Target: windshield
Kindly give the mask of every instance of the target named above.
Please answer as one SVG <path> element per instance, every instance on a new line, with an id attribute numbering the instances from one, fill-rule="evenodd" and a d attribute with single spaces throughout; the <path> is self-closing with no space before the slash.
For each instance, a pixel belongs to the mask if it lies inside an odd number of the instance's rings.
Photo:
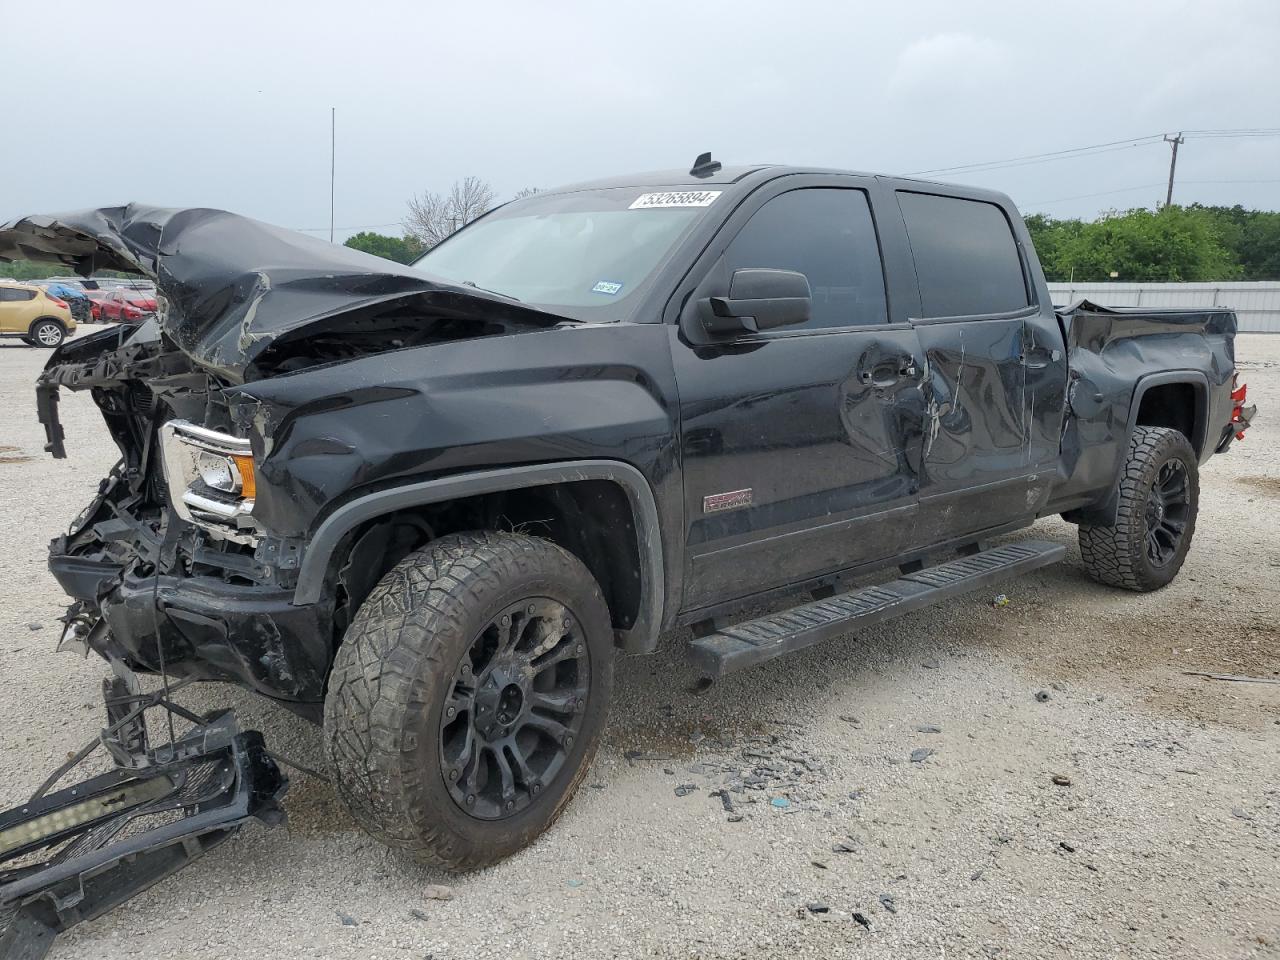
<path id="1" fill-rule="evenodd" d="M 412 266 L 436 277 L 506 295 L 526 303 L 578 319 L 594 321 L 621 320 L 631 316 L 656 269 L 719 196 L 716 190 L 665 190 L 632 187 L 535 196 L 503 206 L 433 248 Z"/>

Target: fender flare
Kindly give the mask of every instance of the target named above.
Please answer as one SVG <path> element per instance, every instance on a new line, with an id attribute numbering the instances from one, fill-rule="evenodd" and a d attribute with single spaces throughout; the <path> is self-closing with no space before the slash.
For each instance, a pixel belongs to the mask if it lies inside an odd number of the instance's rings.
<path id="1" fill-rule="evenodd" d="M 1119 503 L 1119 484 L 1126 460 L 1129 442 L 1135 428 L 1143 397 L 1151 388 L 1169 384 L 1186 384 L 1192 386 L 1197 395 L 1197 407 L 1192 436 L 1189 440 L 1200 461 L 1204 462 L 1207 446 L 1210 393 L 1209 379 L 1204 372 L 1190 368 L 1149 374 L 1138 378 L 1133 391 L 1124 434 L 1119 438 L 1117 458 L 1112 481 L 1104 499 L 1093 504 L 1070 511 L 1062 516 L 1071 522 L 1092 525 L 1108 526 L 1114 523 Z"/>
<path id="2" fill-rule="evenodd" d="M 1197 404 L 1193 425 L 1193 435 L 1188 438 L 1198 457 L 1202 457 L 1207 444 L 1210 391 L 1209 379 L 1203 371 L 1184 369 L 1150 374 L 1142 377 L 1136 383 L 1130 407 L 1124 440 L 1126 445 L 1134 430 L 1144 396 L 1153 387 L 1171 384 L 1186 384 L 1192 386 L 1196 394 Z M 1123 466 L 1123 457 L 1116 473 L 1117 483 Z"/>
<path id="3" fill-rule="evenodd" d="M 589 480 L 607 480 L 622 487 L 633 510 L 639 554 L 641 598 L 634 624 L 629 629 L 615 631 L 617 645 L 630 652 L 651 652 L 656 646 L 664 605 L 663 553 L 659 517 L 653 491 L 643 474 L 631 464 L 609 460 L 582 460 L 520 466 L 452 475 L 432 480 L 408 483 L 358 496 L 335 509 L 317 527 L 301 560 L 293 605 L 306 605 L 321 600 L 330 559 L 346 534 L 364 522 L 401 510 L 466 497 L 525 488 Z"/>

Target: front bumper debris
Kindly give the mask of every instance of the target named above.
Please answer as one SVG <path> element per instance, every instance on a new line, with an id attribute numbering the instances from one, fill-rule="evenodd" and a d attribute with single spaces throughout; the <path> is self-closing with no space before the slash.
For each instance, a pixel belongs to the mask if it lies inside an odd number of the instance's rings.
<path id="1" fill-rule="evenodd" d="M 285 819 L 280 803 L 289 783 L 266 750 L 260 732 L 240 730 L 231 710 L 199 717 L 172 702 L 164 691 L 142 694 L 132 673 L 118 666 L 116 677 L 104 682 L 108 726 L 101 735 L 59 768 L 26 803 L 0 814 L 0 958 L 40 958 L 46 954 L 56 936 L 80 921 L 95 919 L 183 867 L 225 840 L 252 818 L 273 827 Z M 191 728 L 181 736 L 154 747 L 149 744 L 144 714 L 153 708 L 169 712 L 169 719 L 190 722 Z M 102 745 L 112 757 L 114 769 L 51 793 L 49 789 Z M 170 694 L 184 684 L 169 686 Z"/>

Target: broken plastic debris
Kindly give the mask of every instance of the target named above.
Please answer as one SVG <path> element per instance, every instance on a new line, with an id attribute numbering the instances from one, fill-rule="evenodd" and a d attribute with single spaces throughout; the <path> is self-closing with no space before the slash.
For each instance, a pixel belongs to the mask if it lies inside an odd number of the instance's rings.
<path id="1" fill-rule="evenodd" d="M 775 797 L 770 801 L 772 806 L 776 808 L 783 809 L 790 806 L 790 799 L 780 796 L 779 797 Z"/>
<path id="2" fill-rule="evenodd" d="M 1007 606 L 1010 602 L 1008 597 L 1003 594 L 999 594 L 992 598 L 991 605 L 995 608 L 999 608 Z"/>

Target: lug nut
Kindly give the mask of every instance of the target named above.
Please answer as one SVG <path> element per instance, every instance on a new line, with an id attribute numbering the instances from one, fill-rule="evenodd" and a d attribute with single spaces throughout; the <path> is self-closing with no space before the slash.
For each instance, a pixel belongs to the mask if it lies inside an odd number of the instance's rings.
<path id="1" fill-rule="evenodd" d="M 564 739 L 564 744 L 566 748 L 572 747 L 573 743 L 573 735 L 566 735 Z"/>
<path id="2" fill-rule="evenodd" d="M 514 801 L 509 800 L 506 804 L 506 810 L 511 811 L 514 807 Z"/>
<path id="3" fill-rule="evenodd" d="M 461 668 L 461 674 L 464 676 L 468 676 L 471 672 L 471 668 L 469 664 L 464 663 Z"/>
<path id="4" fill-rule="evenodd" d="M 563 620 L 563 625 L 566 629 L 572 627 L 573 622 L 573 618 L 567 615 Z"/>
<path id="5" fill-rule="evenodd" d="M 446 717 L 451 718 L 455 716 L 456 711 L 454 707 L 450 706 L 446 708 Z"/>
<path id="6" fill-rule="evenodd" d="M 536 608 L 534 604 L 529 604 L 527 608 L 527 613 L 531 615 L 535 613 Z"/>
<path id="7" fill-rule="evenodd" d="M 505 615 L 501 617 L 500 622 L 501 626 L 506 627 L 510 625 L 511 621 L 511 617 L 509 615 Z"/>
<path id="8" fill-rule="evenodd" d="M 476 799 L 474 795 L 468 795 L 466 799 L 466 803 L 470 806 L 474 805 Z"/>
<path id="9" fill-rule="evenodd" d="M 532 793 L 536 795 L 540 792 L 541 787 L 541 783 L 534 783 L 532 786 Z"/>
<path id="10" fill-rule="evenodd" d="M 449 771 L 449 777 L 450 781 L 457 781 L 459 774 L 458 770 L 454 769 Z"/>
<path id="11" fill-rule="evenodd" d="M 578 644 L 575 648 L 575 653 L 580 655 L 584 652 L 584 648 L 582 644 Z"/>

